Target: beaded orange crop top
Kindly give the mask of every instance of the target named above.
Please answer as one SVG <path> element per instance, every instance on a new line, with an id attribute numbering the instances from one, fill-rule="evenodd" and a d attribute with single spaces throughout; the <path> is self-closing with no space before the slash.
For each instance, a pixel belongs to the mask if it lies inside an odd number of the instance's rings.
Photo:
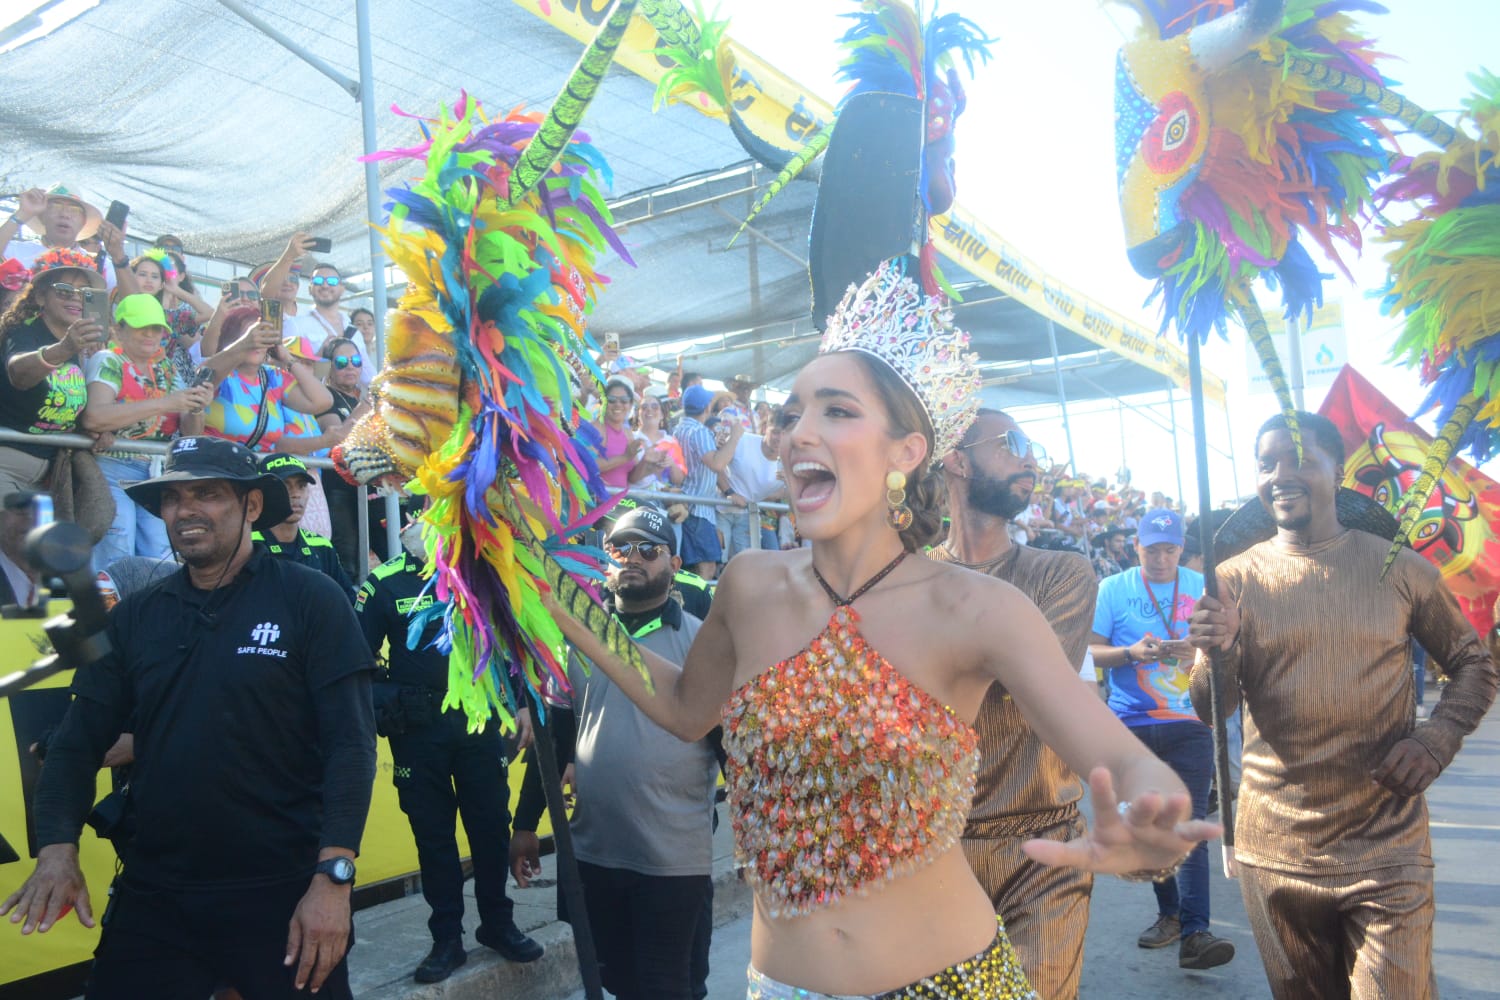
<path id="1" fill-rule="evenodd" d="M 803 915 L 854 894 L 865 894 L 889 880 L 922 867 L 959 842 L 975 789 L 978 737 L 972 728 L 890 665 L 862 636 L 856 610 L 838 606 L 823 632 L 799 654 L 754 677 L 731 696 L 723 715 L 729 797 L 738 861 L 748 869 L 752 885 L 773 918 Z"/>

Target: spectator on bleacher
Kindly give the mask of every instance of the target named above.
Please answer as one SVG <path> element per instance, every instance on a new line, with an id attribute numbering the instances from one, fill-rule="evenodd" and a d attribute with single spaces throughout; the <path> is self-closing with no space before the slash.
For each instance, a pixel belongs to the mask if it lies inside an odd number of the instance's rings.
<path id="1" fill-rule="evenodd" d="M 603 439 L 598 467 L 604 482 L 613 489 L 623 489 L 627 487 L 643 450 L 643 441 L 632 433 L 629 424 L 635 399 L 635 390 L 630 380 L 620 375 L 613 375 L 605 382 L 603 415 L 597 426 Z"/>
<path id="2" fill-rule="evenodd" d="M 732 402 L 719 410 L 719 415 L 740 421 L 744 426 L 747 434 L 757 434 L 757 427 L 754 414 L 754 408 L 750 398 L 751 393 L 758 385 L 749 375 L 736 374 L 725 383 L 726 389 L 732 397 Z"/>
<path id="3" fill-rule="evenodd" d="M 359 373 L 359 379 L 362 385 L 368 386 L 377 371 L 376 357 L 377 359 L 376 326 L 374 314 L 370 309 L 359 307 L 349 313 L 350 324 L 358 336 L 364 363 Z M 345 336 L 352 339 L 352 335 L 346 330 Z"/>
<path id="4" fill-rule="evenodd" d="M 718 495 L 717 474 L 727 468 L 744 428 L 735 422 L 721 438 L 704 424 L 715 394 L 700 384 L 695 384 L 683 391 L 683 414 L 673 434 L 682 448 L 686 472 L 683 490 L 690 498 L 712 497 Z M 690 503 L 689 514 L 682 523 L 682 561 L 688 570 L 710 582 L 716 577 L 722 550 L 716 527 L 717 508 L 714 504 Z"/>
<path id="5" fill-rule="evenodd" d="M 87 398 L 81 358 L 102 346 L 106 334 L 102 324 L 83 318 L 82 288 L 91 288 L 104 295 L 104 278 L 93 269 L 91 260 L 74 249 L 49 249 L 34 260 L 34 278 L 0 319 L 0 357 L 6 370 L 0 384 L 0 426 L 35 435 L 73 431 Z M 50 464 L 58 448 L 39 443 L 0 444 L 0 497 L 18 490 L 45 490 Z"/>
<path id="6" fill-rule="evenodd" d="M 20 260 L 26 267 L 32 267 L 38 255 L 52 249 L 72 249 L 82 251 L 80 244 L 89 239 L 98 238 L 107 252 L 103 273 L 106 288 L 114 289 L 118 276 L 124 295 L 138 291 L 133 276 L 128 274 L 128 263 L 124 253 L 123 233 L 117 228 L 103 221 L 100 211 L 65 184 L 58 183 L 45 190 L 33 188 L 21 193 L 17 210 L 0 227 L 0 243 L 5 245 L 4 257 Z M 41 243 L 18 240 L 22 224 L 40 233 Z"/>
<path id="7" fill-rule="evenodd" d="M 261 305 L 261 296 L 256 282 L 248 276 L 232 279 L 226 283 L 209 319 L 203 328 L 201 336 L 191 352 L 193 361 L 199 363 L 218 352 L 221 344 L 228 344 L 222 334 L 224 321 L 230 313 L 237 309 L 254 308 L 259 312 Z"/>
<path id="8" fill-rule="evenodd" d="M 11 258 L 4 258 L 0 263 L 0 316 L 6 311 L 31 280 L 31 270 L 18 260 Z"/>
<path id="9" fill-rule="evenodd" d="M 296 317 L 295 332 L 311 341 L 313 347 L 319 351 L 328 340 L 345 337 L 351 324 L 350 317 L 338 308 L 344 293 L 343 276 L 335 265 L 322 261 L 313 266 L 309 286 L 314 308 Z"/>
<path id="10" fill-rule="evenodd" d="M 325 430 L 316 414 L 292 409 L 287 412 L 286 431 L 271 449 L 276 452 L 323 459 L 329 458 L 332 448 L 342 442 L 349 428 L 340 426 Z M 306 509 L 301 521 L 301 528 L 331 539 L 332 529 L 330 513 L 321 483 L 323 470 L 310 469 L 316 485 L 307 498 Z M 327 392 L 326 376 L 332 369 L 332 363 L 319 354 L 313 354 L 310 340 L 299 337 L 286 337 L 283 346 L 286 353 L 294 362 L 302 362 L 309 366 L 320 380 L 318 385 Z"/>
<path id="11" fill-rule="evenodd" d="M 166 442 L 179 434 L 194 436 L 202 431 L 203 415 L 215 393 L 210 385 L 188 386 L 191 371 L 181 371 L 161 345 L 167 334 L 168 318 L 159 302 L 148 293 L 123 297 L 115 309 L 116 326 L 110 346 L 89 358 L 86 365 L 87 402 L 79 420 L 85 431 L 114 434 L 116 441 Z M 108 532 L 95 548 L 95 569 L 102 570 L 117 559 L 135 555 L 161 559 L 171 552 L 165 527 L 159 518 L 129 499 L 121 484 L 151 478 L 152 456 L 123 451 L 107 451 L 99 455 L 99 464 L 114 499 L 115 515 Z"/>
<path id="12" fill-rule="evenodd" d="M 256 283 L 263 299 L 276 299 L 282 303 L 283 331 L 287 336 L 304 335 L 306 331 L 300 329 L 298 295 L 302 278 L 300 262 L 310 251 L 315 239 L 306 233 L 298 231 L 290 237 L 287 245 L 277 260 L 268 265 L 262 265 L 253 270 L 250 276 Z"/>
<path id="13" fill-rule="evenodd" d="M 317 379 L 308 363 L 290 356 L 268 325 L 260 323 L 260 310 L 242 307 L 231 311 L 223 323 L 223 339 L 232 344 L 253 326 L 255 336 L 270 344 L 250 350 L 220 384 L 206 417 L 205 432 L 210 436 L 229 439 L 261 452 L 270 452 L 287 432 L 288 410 L 309 414 L 325 412 L 333 402 L 330 393 Z"/>
<path id="14" fill-rule="evenodd" d="M 1119 573 L 1132 566 L 1128 552 L 1129 548 L 1128 539 L 1134 530 L 1121 527 L 1110 527 L 1100 533 L 1094 540 L 1092 561 L 1096 579 L 1101 580 Z"/>
<path id="15" fill-rule="evenodd" d="M 323 354 L 331 362 L 325 383 L 333 399 L 332 407 L 317 416 L 318 423 L 325 433 L 335 433 L 342 439 L 368 407 L 363 398 L 362 374 L 369 366 L 356 343 L 348 338 L 336 338 L 324 343 Z M 365 490 L 349 483 L 335 472 L 327 472 L 322 477 L 322 488 L 327 503 L 334 547 L 345 570 L 353 578 L 361 578 L 358 539 L 358 504 Z M 372 512 L 370 524 L 378 523 L 378 515 Z"/>
<path id="16" fill-rule="evenodd" d="M 213 308 L 197 294 L 184 269 L 179 271 L 178 261 L 161 248 L 151 248 L 130 262 L 140 292 L 154 297 L 160 304 L 167 317 L 170 338 L 163 345 L 174 364 L 183 367 L 191 363 L 191 349 L 197 341 L 202 328 L 213 316 Z"/>
<path id="17" fill-rule="evenodd" d="M 663 428 L 664 413 L 662 399 L 658 396 L 648 394 L 643 396 L 637 409 L 638 428 L 637 436 L 642 442 L 643 452 L 634 474 L 639 472 L 639 478 L 634 478 L 633 484 L 644 489 L 659 490 L 680 487 L 687 472 L 680 443 Z"/>
<path id="18" fill-rule="evenodd" d="M 16 491 L 6 494 L 0 502 L 0 606 L 12 604 L 27 608 L 35 608 L 41 599 L 40 574 L 31 562 L 25 550 L 25 537 L 36 525 L 33 501 L 40 493 L 28 491 Z"/>
<path id="19" fill-rule="evenodd" d="M 773 420 L 770 432 L 764 436 L 746 433 L 740 437 L 728 467 L 719 478 L 732 505 L 718 509 L 718 524 L 724 544 L 724 559 L 726 563 L 738 553 L 750 548 L 751 532 L 759 530 L 759 548 L 774 551 L 779 547 L 776 529 L 777 516 L 768 512 L 758 512 L 753 518 L 747 508 L 749 502 L 779 501 L 786 496 L 786 486 L 780 475 L 779 454 L 782 430 Z"/>

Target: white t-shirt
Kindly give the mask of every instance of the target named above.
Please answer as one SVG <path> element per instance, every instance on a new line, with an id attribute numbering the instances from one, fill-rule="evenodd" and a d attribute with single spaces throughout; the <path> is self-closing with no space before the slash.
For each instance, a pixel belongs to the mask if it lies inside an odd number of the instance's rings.
<path id="1" fill-rule="evenodd" d="M 308 308 L 293 316 L 283 316 L 283 330 L 285 336 L 297 336 L 307 339 L 315 349 L 320 351 L 326 340 L 344 336 L 344 332 L 350 324 L 346 314 L 339 312 L 339 325 L 336 329 L 313 308 Z"/>
<path id="2" fill-rule="evenodd" d="M 747 433 L 740 437 L 728 469 L 729 486 L 733 491 L 751 501 L 759 501 L 776 492 L 781 485 L 781 481 L 776 476 L 780 463 L 774 459 L 766 459 L 762 452 L 763 437 Z"/>

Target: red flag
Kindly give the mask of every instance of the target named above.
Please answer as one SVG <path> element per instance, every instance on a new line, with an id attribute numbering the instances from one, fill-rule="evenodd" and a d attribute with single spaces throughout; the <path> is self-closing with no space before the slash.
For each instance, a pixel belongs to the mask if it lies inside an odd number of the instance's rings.
<path id="1" fill-rule="evenodd" d="M 1490 630 L 1489 614 L 1500 588 L 1500 485 L 1457 457 L 1450 462 L 1417 523 L 1412 540 L 1414 548 L 1440 569 L 1446 583 L 1467 608 L 1483 609 L 1484 623 L 1476 627 L 1482 636 Z M 1433 438 L 1347 364 L 1341 371 L 1320 409 L 1341 431 L 1346 451 L 1344 486 L 1365 493 L 1395 513 L 1404 494 L 1414 483 Z"/>

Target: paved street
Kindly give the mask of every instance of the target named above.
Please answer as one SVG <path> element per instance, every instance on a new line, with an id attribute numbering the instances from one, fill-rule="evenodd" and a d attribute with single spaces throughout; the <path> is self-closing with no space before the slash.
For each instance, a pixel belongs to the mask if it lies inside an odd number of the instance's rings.
<path id="1" fill-rule="evenodd" d="M 1437 868 L 1437 922 L 1435 959 L 1442 1000 L 1500 1000 L 1500 864 L 1496 857 L 1500 841 L 1500 709 L 1496 707 L 1428 795 Z M 1231 964 L 1208 972 L 1189 972 L 1177 968 L 1175 947 L 1148 952 L 1135 946 L 1135 936 L 1155 919 L 1154 898 L 1150 888 L 1102 877 L 1095 887 L 1081 996 L 1085 1000 L 1166 1000 L 1178 997 L 1199 997 L 1217 1000 L 1263 1000 L 1268 994 L 1236 884 L 1219 876 L 1218 847 L 1213 847 L 1213 931 L 1233 941 L 1239 953 Z M 710 1000 L 742 1000 L 745 987 L 744 970 L 748 963 L 750 921 L 747 916 L 715 930 L 710 987 Z M 583 1000 L 581 991 L 569 1000 Z"/>

